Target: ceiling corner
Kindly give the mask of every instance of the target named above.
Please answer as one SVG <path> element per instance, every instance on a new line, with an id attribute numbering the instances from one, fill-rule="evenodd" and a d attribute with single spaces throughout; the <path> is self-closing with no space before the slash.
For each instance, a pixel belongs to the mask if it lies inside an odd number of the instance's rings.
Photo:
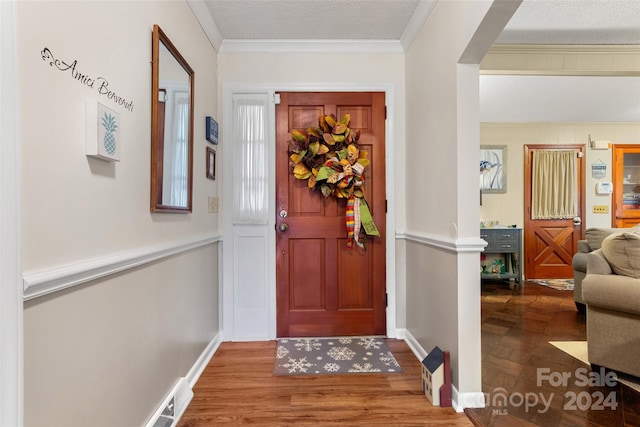
<path id="1" fill-rule="evenodd" d="M 426 21 L 429 15 L 437 2 L 437 0 L 421 0 L 402 34 L 400 38 L 400 42 L 405 52 L 408 50 L 420 30 Z"/>
<path id="2" fill-rule="evenodd" d="M 187 2 L 191 8 L 195 16 L 213 47 L 218 52 L 223 41 L 223 38 L 205 2 L 200 0 L 187 0 Z"/>

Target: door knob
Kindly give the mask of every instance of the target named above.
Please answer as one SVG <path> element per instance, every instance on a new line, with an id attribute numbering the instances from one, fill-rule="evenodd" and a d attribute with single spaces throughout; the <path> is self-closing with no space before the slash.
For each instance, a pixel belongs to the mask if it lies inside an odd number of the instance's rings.
<path id="1" fill-rule="evenodd" d="M 288 229 L 288 225 L 285 223 L 280 223 L 278 227 L 279 231 L 282 232 L 286 232 Z"/>

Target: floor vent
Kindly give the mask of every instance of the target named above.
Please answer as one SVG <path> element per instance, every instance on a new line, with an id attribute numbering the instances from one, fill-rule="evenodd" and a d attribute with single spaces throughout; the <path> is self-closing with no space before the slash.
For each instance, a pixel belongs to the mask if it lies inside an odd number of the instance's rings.
<path id="1" fill-rule="evenodd" d="M 171 427 L 175 426 L 187 407 L 193 397 L 193 393 L 185 378 L 181 378 L 176 384 L 153 416 L 145 426 L 146 427 Z"/>

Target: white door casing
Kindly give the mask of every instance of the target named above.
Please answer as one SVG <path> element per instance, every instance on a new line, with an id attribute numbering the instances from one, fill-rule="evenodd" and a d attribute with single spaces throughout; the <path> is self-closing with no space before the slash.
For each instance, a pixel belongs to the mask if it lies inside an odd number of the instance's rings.
<path id="1" fill-rule="evenodd" d="M 18 137 L 18 103 L 16 61 L 14 1 L 0 1 L 0 86 L 0 234 L 1 238 L 0 255 L 0 426 L 21 426 L 23 422 L 23 314 L 22 267 L 20 221 L 20 148 Z"/>
<path id="2" fill-rule="evenodd" d="M 387 220 L 386 284 L 388 297 L 387 318 L 387 337 L 397 337 L 396 317 L 395 242 L 396 238 L 394 184 L 394 113 L 395 88 L 393 83 L 356 84 L 314 83 L 306 84 L 278 83 L 261 85 L 233 83 L 222 83 L 223 101 L 223 123 L 221 148 L 224 152 L 223 159 L 233 159 L 232 124 L 232 107 L 234 94 L 259 94 L 267 96 L 269 100 L 268 144 L 269 150 L 269 223 L 263 226 L 234 226 L 232 219 L 233 210 L 233 174 L 228 162 L 223 166 L 222 179 L 222 231 L 224 244 L 221 310 L 223 341 L 271 340 L 276 338 L 276 331 L 275 224 L 275 96 L 278 91 L 295 92 L 339 92 L 344 91 L 385 92 L 387 109 L 386 138 L 386 182 L 388 207 Z"/>

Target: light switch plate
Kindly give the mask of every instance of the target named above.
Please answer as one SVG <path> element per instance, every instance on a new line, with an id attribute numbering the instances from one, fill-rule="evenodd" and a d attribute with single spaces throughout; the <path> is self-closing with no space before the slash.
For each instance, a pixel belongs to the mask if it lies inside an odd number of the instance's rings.
<path id="1" fill-rule="evenodd" d="M 218 213 L 218 198 L 213 196 L 209 196 L 211 197 L 208 197 L 208 212 L 211 213 Z"/>

